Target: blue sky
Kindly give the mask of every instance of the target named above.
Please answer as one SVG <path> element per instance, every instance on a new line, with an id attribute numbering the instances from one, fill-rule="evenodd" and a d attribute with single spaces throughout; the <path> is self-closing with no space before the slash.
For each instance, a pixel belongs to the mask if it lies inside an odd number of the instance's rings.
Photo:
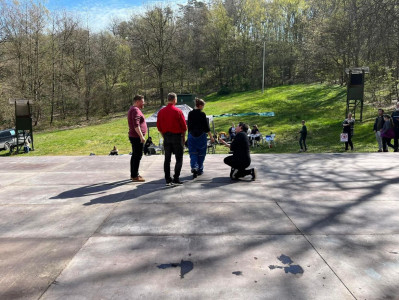
<path id="1" fill-rule="evenodd" d="M 152 1 L 147 0 L 90 0 L 47 0 L 45 5 L 51 12 L 65 10 L 77 15 L 82 19 L 83 25 L 87 25 L 96 32 L 107 28 L 113 18 L 117 18 L 121 20 L 128 20 L 131 15 L 142 13 L 148 7 L 155 4 L 170 5 L 173 7 L 176 3 L 186 3 L 185 0 Z"/>

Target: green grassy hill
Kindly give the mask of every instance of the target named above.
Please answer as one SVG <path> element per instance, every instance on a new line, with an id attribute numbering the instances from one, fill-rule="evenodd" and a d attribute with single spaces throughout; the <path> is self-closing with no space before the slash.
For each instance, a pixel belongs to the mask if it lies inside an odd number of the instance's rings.
<path id="1" fill-rule="evenodd" d="M 272 132 L 276 134 L 276 147 L 270 149 L 265 146 L 252 149 L 254 153 L 284 153 L 297 152 L 299 148 L 298 141 L 298 132 L 301 127 L 301 119 L 307 120 L 308 136 L 307 142 L 309 152 L 343 152 L 343 144 L 339 142 L 339 135 L 342 130 L 342 122 L 345 117 L 346 97 L 346 89 L 339 86 L 314 84 L 310 85 L 297 85 L 285 86 L 267 89 L 263 95 L 260 91 L 237 93 L 224 96 L 210 95 L 204 99 L 207 103 L 204 110 L 207 114 L 218 115 L 226 113 L 264 112 L 275 111 L 275 117 L 262 117 L 256 116 L 215 118 L 215 130 L 219 132 L 223 131 L 227 132 L 233 121 L 236 125 L 240 120 L 250 125 L 257 124 L 263 136 Z M 127 154 L 132 150 L 127 136 L 128 130 L 127 119 L 123 117 L 102 124 L 67 130 L 61 130 L 49 132 L 34 133 L 35 143 L 35 150 L 27 155 L 88 155 L 92 153 L 99 155 L 107 155 L 114 145 L 118 147 L 120 154 Z M 376 142 L 372 128 L 377 109 L 366 105 L 363 116 L 363 123 L 355 124 L 355 135 L 353 139 L 355 151 L 360 152 L 377 151 Z M 158 144 L 159 135 L 156 128 L 151 128 L 149 133 Z M 217 145 L 217 153 L 227 153 L 227 148 Z M 150 116 L 155 110 L 146 108 L 146 117 Z M 4 150 L 0 155 L 8 155 Z"/>

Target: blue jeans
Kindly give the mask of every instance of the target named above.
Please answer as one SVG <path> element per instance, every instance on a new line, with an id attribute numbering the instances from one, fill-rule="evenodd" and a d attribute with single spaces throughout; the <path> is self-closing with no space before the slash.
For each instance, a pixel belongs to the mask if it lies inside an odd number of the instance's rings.
<path id="1" fill-rule="evenodd" d="M 199 171 L 201 174 L 203 171 L 203 163 L 205 159 L 207 148 L 207 134 L 205 133 L 198 137 L 194 137 L 189 132 L 188 137 L 188 146 L 189 150 L 190 160 L 191 169 L 195 169 Z"/>

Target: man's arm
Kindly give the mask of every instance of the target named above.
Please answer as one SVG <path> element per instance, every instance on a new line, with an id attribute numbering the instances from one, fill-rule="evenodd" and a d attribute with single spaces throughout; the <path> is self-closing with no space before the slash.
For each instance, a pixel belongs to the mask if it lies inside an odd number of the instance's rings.
<path id="1" fill-rule="evenodd" d="M 143 135 L 140 127 L 139 126 L 134 128 L 138 135 L 139 135 L 141 142 L 141 143 L 145 143 L 145 139 Z"/>
<path id="2" fill-rule="evenodd" d="M 133 117 L 134 129 L 135 131 L 138 135 L 140 137 L 141 143 L 145 143 L 145 139 L 142 132 L 141 131 L 140 122 L 142 115 L 141 117 L 141 112 L 140 114 L 138 109 L 134 112 Z"/>
<path id="3" fill-rule="evenodd" d="M 214 143 L 215 141 L 214 137 L 212 135 L 211 130 L 210 132 L 209 130 L 208 135 L 210 139 L 211 143 Z"/>
<path id="4" fill-rule="evenodd" d="M 231 145 L 225 142 L 223 139 L 219 138 L 219 142 L 223 144 L 225 146 L 229 148 L 231 148 Z"/>

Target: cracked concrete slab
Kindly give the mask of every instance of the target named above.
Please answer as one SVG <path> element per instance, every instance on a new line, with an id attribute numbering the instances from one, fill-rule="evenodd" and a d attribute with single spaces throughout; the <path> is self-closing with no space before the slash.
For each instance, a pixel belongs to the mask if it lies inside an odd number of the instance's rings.
<path id="1" fill-rule="evenodd" d="M 188 155 L 184 156 L 182 175 L 183 186 L 168 188 L 164 186 L 163 155 L 143 156 L 140 172 L 146 179 L 146 183 L 132 183 L 129 179 L 130 156 L 54 157 L 7 157 L 0 160 L 0 298 L 43 299 L 128 299 L 133 298 L 154 299 L 210 299 L 392 299 L 399 294 L 397 265 L 399 226 L 399 181 L 397 153 L 316 154 L 252 155 L 252 165 L 258 169 L 258 180 L 231 181 L 229 177 L 230 168 L 223 164 L 224 155 L 207 155 L 205 162 L 205 173 L 192 181 Z"/>
<path id="2" fill-rule="evenodd" d="M 357 299 L 397 299 L 399 291 L 398 283 L 399 269 L 399 235 L 355 235 L 323 236 L 316 235 L 308 237 L 316 249 L 353 293 Z"/>
<path id="3" fill-rule="evenodd" d="M 78 238 L 70 239 L 38 238 L 26 238 L 22 239 L 12 238 L 0 238 L 0 299 L 38 299 L 44 293 L 83 245 L 87 239 Z"/>
<path id="4" fill-rule="evenodd" d="M 83 295 L 87 299 L 129 299 L 133 298 L 154 299 L 354 299 L 351 295 L 305 239 L 301 236 L 267 236 L 233 237 L 226 236 L 210 237 L 97 237 L 91 238 L 58 278 L 57 285 L 52 285 L 42 299 L 76 299 Z M 179 265 L 183 262 L 192 263 L 191 267 L 185 270 Z M 281 255 L 292 260 L 288 262 L 283 260 Z"/>

